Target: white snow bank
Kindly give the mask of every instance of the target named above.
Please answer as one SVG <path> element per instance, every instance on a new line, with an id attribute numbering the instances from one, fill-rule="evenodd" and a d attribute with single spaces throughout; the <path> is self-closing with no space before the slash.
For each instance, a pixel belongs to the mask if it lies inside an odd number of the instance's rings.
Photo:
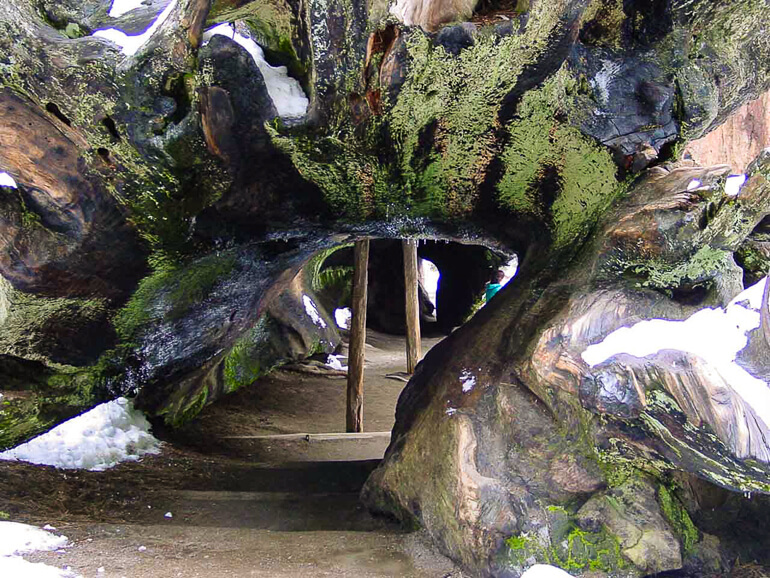
<path id="1" fill-rule="evenodd" d="M 2 521 L 0 525 L 0 576 L 7 577 L 42 578 L 67 578 L 74 577 L 73 573 L 67 570 L 63 570 L 43 564 L 33 564 L 17 556 L 37 551 L 50 551 L 59 549 L 68 545 L 68 540 L 66 536 L 58 536 L 41 528 L 19 523 Z"/>
<path id="2" fill-rule="evenodd" d="M 352 318 L 352 312 L 350 308 L 337 308 L 334 313 L 336 324 L 343 329 L 350 329 L 350 322 Z"/>
<path id="3" fill-rule="evenodd" d="M 18 557 L 12 556 L 10 557 L 0 557 L 0 576 L 11 578 L 76 578 L 77 575 L 71 571 L 66 569 L 61 569 L 41 563 L 33 563 Z"/>
<path id="4" fill-rule="evenodd" d="M 142 455 L 159 453 L 160 442 L 150 434 L 150 425 L 142 413 L 134 409 L 130 400 L 119 398 L 110 402 L 102 404 L 83 414 L 67 421 L 46 433 L 10 450 L 0 453 L 0 459 L 21 461 L 67 469 L 87 469 L 93 471 L 102 471 L 125 461 L 137 461 Z"/>
<path id="5" fill-rule="evenodd" d="M 303 295 L 303 302 L 305 309 L 306 313 L 310 316 L 313 322 L 317 325 L 322 328 L 326 328 L 326 323 L 320 315 L 319 311 L 310 297 L 306 295 Z"/>
<path id="6" fill-rule="evenodd" d="M 206 31 L 203 36 L 204 45 L 215 35 L 223 35 L 233 40 L 245 49 L 252 57 L 263 76 L 269 95 L 280 117 L 285 118 L 300 118 L 306 114 L 309 102 L 299 82 L 288 75 L 288 69 L 284 66 L 272 67 L 266 62 L 262 48 L 253 40 L 237 33 L 229 23 L 222 23 Z"/>
<path id="7" fill-rule="evenodd" d="M 565 571 L 553 566 L 540 564 L 535 564 L 522 574 L 521 578 L 573 578 Z"/>
<path id="8" fill-rule="evenodd" d="M 138 50 L 154 33 L 163 23 L 176 5 L 177 0 L 172 0 L 160 14 L 147 30 L 140 35 L 130 36 L 126 35 L 123 31 L 113 28 L 98 30 L 94 32 L 93 36 L 104 38 L 111 41 L 120 46 L 123 54 L 129 56 L 135 54 Z"/>
<path id="9" fill-rule="evenodd" d="M 25 554 L 37 551 L 53 551 L 68 545 L 68 538 L 64 536 L 59 536 L 38 527 L 14 522 L 2 521 L 0 525 L 0 556 L 8 556 Z"/>
<path id="10" fill-rule="evenodd" d="M 10 187 L 13 188 L 17 188 L 17 184 L 15 180 L 6 172 L 0 172 L 0 186 Z"/>
<path id="11" fill-rule="evenodd" d="M 766 424 L 770 425 L 770 390 L 767 383 L 754 377 L 735 362 L 736 355 L 748 344 L 747 333 L 760 325 L 760 308 L 765 279 L 740 294 L 724 308 L 708 308 L 700 310 L 684 321 L 675 321 L 656 319 L 639 322 L 631 327 L 620 328 L 608 335 L 602 342 L 590 346 L 580 355 L 592 367 L 618 354 L 624 353 L 639 357 L 652 355 L 662 350 L 678 350 L 699 356 L 716 370 L 730 387 L 735 390 Z"/>
<path id="12" fill-rule="evenodd" d="M 141 6 L 144 0 L 114 0 L 111 7 L 109 14 L 110 17 L 117 18 Z"/>
<path id="13" fill-rule="evenodd" d="M 737 196 L 739 193 L 741 188 L 746 181 L 747 177 L 744 173 L 739 175 L 732 175 L 728 176 L 725 183 L 724 190 L 725 194 L 729 196 Z"/>

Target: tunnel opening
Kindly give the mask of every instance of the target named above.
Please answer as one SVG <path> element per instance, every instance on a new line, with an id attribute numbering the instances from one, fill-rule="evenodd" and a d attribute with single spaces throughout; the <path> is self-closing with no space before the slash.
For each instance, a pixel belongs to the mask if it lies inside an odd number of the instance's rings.
<path id="1" fill-rule="evenodd" d="M 421 334 L 431 336 L 447 335 L 467 321 L 484 303 L 485 289 L 495 271 L 504 269 L 506 283 L 515 275 L 518 263 L 518 257 L 482 246 L 441 240 L 424 239 L 418 241 L 417 247 L 419 282 L 418 294 L 420 311 Z M 367 314 L 367 328 L 391 335 L 405 335 L 404 263 L 400 239 L 377 239 L 370 242 Z M 326 257 L 319 267 L 318 299 L 331 311 L 349 309 L 352 294 L 353 248 L 347 244 Z M 341 313 L 340 319 L 349 319 L 349 312 Z"/>
<path id="2" fill-rule="evenodd" d="M 288 461 L 378 460 L 383 457 L 395 419 L 396 402 L 410 377 L 407 366 L 405 269 L 401 239 L 374 239 L 369 242 L 363 398 L 363 433 L 351 447 L 346 427 L 346 383 L 349 372 L 354 270 L 354 243 L 347 243 L 319 251 L 308 259 L 272 299 L 257 325 L 259 345 L 240 352 L 239 364 L 261 368 L 235 392 L 207 405 L 194 421 L 166 435 L 205 450 L 261 459 L 281 446 Z M 502 286 L 517 274 L 518 256 L 485 246 L 425 238 L 416 243 L 418 296 L 422 357 L 457 328 L 467 322 L 485 303 L 490 280 L 499 272 Z"/>

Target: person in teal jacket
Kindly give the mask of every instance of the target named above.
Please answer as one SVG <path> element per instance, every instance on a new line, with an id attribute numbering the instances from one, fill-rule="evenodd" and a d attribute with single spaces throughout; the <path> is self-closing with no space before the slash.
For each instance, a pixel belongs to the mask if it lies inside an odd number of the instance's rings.
<path id="1" fill-rule="evenodd" d="M 502 285 L 505 275 L 502 270 L 496 270 L 492 275 L 489 283 L 487 283 L 485 293 L 485 302 L 487 302 L 501 289 Z"/>

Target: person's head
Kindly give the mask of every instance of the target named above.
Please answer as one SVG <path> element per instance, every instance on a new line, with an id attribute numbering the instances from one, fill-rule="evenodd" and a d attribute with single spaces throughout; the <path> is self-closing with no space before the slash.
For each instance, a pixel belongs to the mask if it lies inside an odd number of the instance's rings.
<path id="1" fill-rule="evenodd" d="M 496 283 L 501 284 L 504 279 L 505 275 L 503 271 L 501 270 L 497 270 L 492 272 L 492 274 L 490 279 L 491 283 Z"/>

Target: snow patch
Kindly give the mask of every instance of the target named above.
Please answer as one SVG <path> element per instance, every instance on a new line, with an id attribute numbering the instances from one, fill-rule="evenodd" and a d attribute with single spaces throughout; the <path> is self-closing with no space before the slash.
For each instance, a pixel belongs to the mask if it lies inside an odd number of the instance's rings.
<path id="1" fill-rule="evenodd" d="M 737 296 L 724 308 L 704 308 L 683 321 L 656 319 L 642 321 L 630 327 L 622 327 L 608 335 L 602 342 L 589 346 L 581 355 L 584 361 L 592 367 L 620 353 L 626 353 L 640 358 L 655 354 L 662 350 L 676 350 L 690 353 L 698 356 L 711 365 L 721 376 L 756 412 L 765 423 L 770 425 L 770 390 L 767 383 L 753 376 L 735 362 L 736 355 L 748 344 L 747 333 L 760 325 L 760 306 L 765 283 L 764 279 Z"/>
<path id="2" fill-rule="evenodd" d="M 313 322 L 317 325 L 322 328 L 326 328 L 326 324 L 320 315 L 319 311 L 310 297 L 304 294 L 302 298 L 306 313 L 310 316 Z"/>
<path id="3" fill-rule="evenodd" d="M 146 43 L 149 39 L 168 17 L 176 4 L 177 0 L 172 0 L 160 14 L 147 30 L 140 35 L 130 36 L 126 35 L 123 31 L 113 28 L 98 30 L 94 32 L 93 36 L 104 38 L 116 44 L 121 47 L 121 51 L 124 55 L 129 56 L 135 54 L 142 45 Z"/>
<path id="4" fill-rule="evenodd" d="M 746 181 L 748 177 L 744 174 L 739 175 L 731 175 L 727 177 L 724 188 L 724 193 L 729 196 L 736 197 L 739 193 L 741 188 Z"/>
<path id="5" fill-rule="evenodd" d="M 52 551 L 64 547 L 68 544 L 68 538 L 64 536 L 58 536 L 38 527 L 14 522 L 2 521 L 0 525 L 0 556 L 7 556 L 27 554 L 36 551 Z"/>
<path id="6" fill-rule="evenodd" d="M 343 371 L 347 371 L 349 367 L 342 364 L 341 359 L 344 356 L 338 355 L 328 355 L 326 365 L 331 368 L 336 370 Z"/>
<path id="7" fill-rule="evenodd" d="M 350 329 L 350 322 L 352 318 L 352 312 L 350 308 L 337 308 L 334 313 L 336 324 L 343 329 Z"/>
<path id="8" fill-rule="evenodd" d="M 48 432 L 12 449 L 0 453 L 0 460 L 21 461 L 67 469 L 87 469 L 93 471 L 102 471 L 125 461 L 137 461 L 142 455 L 159 453 L 160 442 L 150 434 L 150 425 L 142 413 L 134 409 L 132 402 L 123 397 L 104 403 L 81 415 L 66 421 Z"/>
<path id="9" fill-rule="evenodd" d="M 15 180 L 6 172 L 0 172 L 0 186 L 2 186 L 14 188 L 18 188 Z"/>
<path id="10" fill-rule="evenodd" d="M 66 536 L 58 536 L 40 528 L 20 523 L 2 521 L 0 525 L 0 576 L 34 578 L 70 578 L 76 576 L 71 572 L 43 564 L 35 564 L 24 560 L 18 556 L 36 551 L 51 551 L 60 549 L 68 545 L 68 540 Z"/>
<path id="11" fill-rule="evenodd" d="M 144 0 L 114 0 L 108 15 L 113 18 L 118 18 L 127 13 L 143 5 Z"/>
<path id="12" fill-rule="evenodd" d="M 224 23 L 207 30 L 203 35 L 203 46 L 215 35 L 223 35 L 234 41 L 244 48 L 251 56 L 262 74 L 270 97 L 280 117 L 285 118 L 301 118 L 306 114 L 309 102 L 301 86 L 297 80 L 289 76 L 287 68 L 283 66 L 273 67 L 266 62 L 262 48 L 253 40 L 237 33 L 231 24 Z"/>
<path id="13" fill-rule="evenodd" d="M 460 375 L 460 380 L 462 384 L 462 390 L 465 394 L 470 391 L 475 387 L 476 383 L 476 378 L 469 369 L 464 369 Z"/>
<path id="14" fill-rule="evenodd" d="M 570 574 L 563 570 L 550 565 L 536 564 L 522 574 L 521 578 L 572 578 Z"/>
<path id="15" fill-rule="evenodd" d="M 701 181 L 697 179 L 693 179 L 688 183 L 687 187 L 687 191 L 690 191 L 696 189 L 702 185 Z"/>
<path id="16" fill-rule="evenodd" d="M 69 570 L 65 569 L 64 570 L 41 563 L 33 563 L 18 557 L 13 556 L 9 557 L 0 557 L 0 576 L 8 577 L 39 578 L 77 578 L 78 575 Z"/>

